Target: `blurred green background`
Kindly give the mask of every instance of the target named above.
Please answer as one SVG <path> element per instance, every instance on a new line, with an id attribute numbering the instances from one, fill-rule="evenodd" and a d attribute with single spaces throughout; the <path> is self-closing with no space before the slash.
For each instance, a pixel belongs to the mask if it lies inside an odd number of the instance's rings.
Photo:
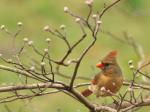
<path id="1" fill-rule="evenodd" d="M 68 6 L 71 10 L 77 14 L 85 16 L 88 10 L 87 6 L 84 4 L 85 0 L 21 0 L 0 0 L 0 25 L 5 25 L 10 31 L 14 32 L 17 27 L 17 22 L 20 21 L 23 23 L 23 30 L 21 34 L 17 37 L 17 48 L 23 44 L 22 40 L 26 37 L 32 40 L 39 50 L 42 50 L 46 47 L 45 40 L 48 37 L 52 39 L 51 46 L 51 54 L 54 59 L 60 59 L 64 53 L 66 47 L 63 42 L 59 40 L 51 35 L 43 31 L 43 27 L 46 25 L 50 25 L 54 28 L 59 28 L 60 24 L 64 24 L 67 26 L 66 31 L 68 36 L 68 40 L 72 43 L 80 37 L 81 33 L 77 24 L 75 23 L 73 18 L 63 12 L 63 7 Z M 102 30 L 110 31 L 119 37 L 123 38 L 122 32 L 126 31 L 130 35 L 143 47 L 145 55 L 150 56 L 150 30 L 150 1 L 146 0 L 123 0 L 106 13 L 102 19 Z M 124 78 L 130 80 L 132 75 L 131 71 L 128 68 L 128 60 L 133 59 L 136 65 L 139 59 L 136 55 L 134 51 L 130 46 L 120 43 L 109 36 L 99 33 L 97 42 L 93 48 L 89 51 L 87 55 L 84 59 L 79 70 L 79 76 L 93 77 L 93 74 L 97 73 L 98 71 L 94 66 L 105 54 L 111 50 L 116 50 L 119 52 L 118 59 L 124 74 Z M 63 93 L 54 94 L 35 98 L 30 102 L 18 100 L 6 105 L 14 112 L 84 112 L 88 110 L 78 102 L 69 97 Z M 10 58 L 12 54 L 11 47 L 12 49 L 12 38 L 3 32 L 1 30 L 0 35 L 0 52 L 4 54 L 5 57 Z M 6 83 L 9 85 L 12 83 L 19 83 L 20 81 L 17 76 L 12 73 L 0 70 L 0 84 Z M 88 39 L 81 44 L 69 58 L 76 58 L 82 52 L 81 48 L 85 48 L 90 40 Z M 113 0 L 94 0 L 94 11 L 102 9 L 104 3 L 111 3 Z M 109 98 L 100 99 L 96 100 L 94 96 L 88 98 L 94 102 L 99 102 L 99 100 L 106 103 Z M 63 69 L 63 72 L 69 75 L 73 71 L 72 66 L 71 69 Z M 7 112 L 4 104 L 0 104 L 0 112 Z M 32 52 L 28 52 L 29 57 L 40 58 Z M 143 112 L 147 109 L 150 109 L 149 107 L 138 110 L 138 112 Z M 24 61 L 31 62 L 24 55 Z M 67 82 L 68 80 L 58 77 L 58 79 Z M 81 82 L 88 82 L 81 80 L 77 80 L 76 83 Z M 3 96 L 3 94 L 0 95 Z"/>

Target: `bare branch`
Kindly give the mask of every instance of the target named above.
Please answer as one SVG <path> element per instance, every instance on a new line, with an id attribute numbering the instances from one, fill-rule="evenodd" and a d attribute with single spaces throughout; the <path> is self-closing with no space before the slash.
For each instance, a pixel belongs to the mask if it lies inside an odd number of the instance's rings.
<path id="1" fill-rule="evenodd" d="M 33 89 L 40 88 L 52 88 L 61 89 L 65 89 L 64 85 L 59 84 L 55 83 L 57 84 L 53 83 L 39 83 L 37 84 L 31 84 L 27 85 L 29 84 L 25 85 L 11 86 L 4 87 L 0 87 L 0 92 L 5 92 L 17 90 Z"/>
<path id="2" fill-rule="evenodd" d="M 117 3 L 121 1 L 122 0 L 117 0 L 108 6 L 107 7 L 105 6 L 101 12 L 100 11 L 99 15 L 100 20 L 102 17 L 106 12 L 107 11 L 112 7 L 117 4 Z"/>

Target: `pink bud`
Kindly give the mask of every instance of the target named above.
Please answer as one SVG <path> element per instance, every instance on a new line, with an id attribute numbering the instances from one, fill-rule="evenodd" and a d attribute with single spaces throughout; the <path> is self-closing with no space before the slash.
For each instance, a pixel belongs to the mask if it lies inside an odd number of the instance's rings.
<path id="1" fill-rule="evenodd" d="M 93 0 L 86 0 L 85 3 L 86 4 L 90 6 L 93 4 Z"/>

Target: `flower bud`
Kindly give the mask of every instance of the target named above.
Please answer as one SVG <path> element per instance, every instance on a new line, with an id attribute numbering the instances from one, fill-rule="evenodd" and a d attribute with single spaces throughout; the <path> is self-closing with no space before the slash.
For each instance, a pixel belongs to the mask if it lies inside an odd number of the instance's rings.
<path id="1" fill-rule="evenodd" d="M 133 63 L 133 60 L 129 60 L 128 63 L 130 65 L 134 64 Z"/>
<path id="2" fill-rule="evenodd" d="M 20 28 L 23 24 L 22 22 L 18 22 L 17 24 Z"/>
<path id="3" fill-rule="evenodd" d="M 71 64 L 71 62 L 73 61 L 69 60 L 68 59 L 67 64 Z"/>
<path id="4" fill-rule="evenodd" d="M 1 25 L 0 28 L 2 30 L 6 29 L 5 28 L 5 25 Z"/>
<path id="5" fill-rule="evenodd" d="M 45 64 L 45 62 L 41 62 L 41 66 L 44 66 Z"/>
<path id="6" fill-rule="evenodd" d="M 31 71 L 34 71 L 35 69 L 34 65 L 33 67 L 32 65 L 30 68 Z"/>
<path id="7" fill-rule="evenodd" d="M 28 44 L 29 46 L 33 45 L 33 41 L 29 41 Z"/>
<path id="8" fill-rule="evenodd" d="M 47 32 L 48 30 L 49 32 L 50 28 L 47 24 L 46 26 L 44 26 L 43 30 Z"/>
<path id="9" fill-rule="evenodd" d="M 69 9 L 66 5 L 64 8 L 64 12 L 68 13 Z"/>
<path id="10" fill-rule="evenodd" d="M 100 21 L 97 21 L 98 26 L 99 25 L 103 22 L 99 20 Z"/>
<path id="11" fill-rule="evenodd" d="M 106 91 L 106 88 L 105 87 L 101 87 L 100 91 L 101 90 L 102 91 Z"/>
<path id="12" fill-rule="evenodd" d="M 92 16 L 93 19 L 96 19 L 97 17 L 96 13 L 95 15 L 94 13 Z"/>
<path id="13" fill-rule="evenodd" d="M 134 66 L 132 65 L 129 66 L 130 69 L 134 69 Z"/>
<path id="14" fill-rule="evenodd" d="M 24 42 L 28 42 L 29 41 L 28 38 L 24 38 L 23 40 Z"/>
<path id="15" fill-rule="evenodd" d="M 45 53 L 48 53 L 48 49 L 46 47 L 44 50 Z"/>
<path id="16" fill-rule="evenodd" d="M 80 18 L 76 18 L 75 21 L 77 23 L 81 22 L 80 21 Z"/>
<path id="17" fill-rule="evenodd" d="M 66 26 L 65 25 L 61 25 L 60 28 L 60 29 L 64 30 Z"/>
<path id="18" fill-rule="evenodd" d="M 93 0 L 86 0 L 85 3 L 86 4 L 89 6 L 92 6 L 93 2 Z"/>
<path id="19" fill-rule="evenodd" d="M 48 43 L 52 41 L 51 40 L 50 38 L 46 38 L 46 40 L 44 40 Z"/>

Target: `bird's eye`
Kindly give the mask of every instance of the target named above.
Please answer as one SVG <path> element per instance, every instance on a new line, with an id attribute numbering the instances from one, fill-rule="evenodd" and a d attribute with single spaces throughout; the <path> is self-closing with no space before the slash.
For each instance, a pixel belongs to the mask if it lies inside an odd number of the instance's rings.
<path id="1" fill-rule="evenodd" d="M 104 64 L 106 68 L 107 67 L 110 65 L 107 63 Z"/>

